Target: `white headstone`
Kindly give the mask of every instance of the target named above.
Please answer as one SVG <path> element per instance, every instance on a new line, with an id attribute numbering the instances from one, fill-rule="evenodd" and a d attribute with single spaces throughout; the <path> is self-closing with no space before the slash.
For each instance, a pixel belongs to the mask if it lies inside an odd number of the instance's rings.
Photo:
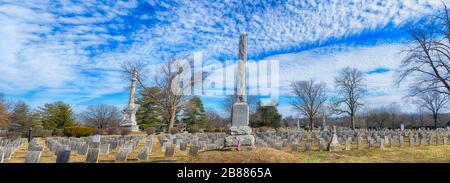
<path id="1" fill-rule="evenodd" d="M 93 142 L 100 142 L 101 136 L 99 135 L 94 135 L 93 138 Z"/>

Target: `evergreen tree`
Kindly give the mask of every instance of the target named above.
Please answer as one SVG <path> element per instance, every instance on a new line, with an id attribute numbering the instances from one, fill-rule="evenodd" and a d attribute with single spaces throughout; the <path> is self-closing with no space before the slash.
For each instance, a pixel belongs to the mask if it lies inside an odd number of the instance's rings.
<path id="1" fill-rule="evenodd" d="M 40 108 L 39 112 L 41 116 L 42 120 L 42 123 L 45 129 L 49 129 L 53 130 L 57 129 L 61 129 L 67 126 L 71 126 L 74 122 L 75 121 L 74 117 L 73 112 L 70 105 L 62 102 L 58 102 L 50 104 L 45 104 L 43 108 Z"/>
<path id="2" fill-rule="evenodd" d="M 139 97 L 136 100 L 136 104 L 140 105 L 136 112 L 136 118 L 137 122 L 140 127 L 145 129 L 145 128 L 153 126 L 162 124 L 163 122 L 163 118 L 161 114 L 162 112 L 161 107 L 159 102 L 161 93 L 160 89 L 155 87 L 153 87 L 145 90 L 143 90 L 139 93 Z"/>
<path id="3" fill-rule="evenodd" d="M 196 125 L 200 128 L 206 128 L 207 125 L 206 114 L 203 104 L 201 100 L 198 96 L 195 96 L 189 100 L 187 104 L 184 108 L 182 116 L 182 121 L 186 124 L 188 128 L 192 127 Z"/>
<path id="4" fill-rule="evenodd" d="M 278 128 L 282 126 L 282 123 L 281 116 L 278 111 L 276 107 L 277 106 L 262 106 L 260 101 L 259 101 L 256 111 L 251 117 L 252 119 L 250 120 L 251 122 L 250 126 L 255 127 L 269 126 L 274 128 Z"/>
<path id="5" fill-rule="evenodd" d="M 9 129 L 13 131 L 25 132 L 30 128 L 34 127 L 31 113 L 30 113 L 28 105 L 23 102 L 18 102 L 14 107 L 9 117 L 9 121 L 11 122 L 9 125 Z"/>

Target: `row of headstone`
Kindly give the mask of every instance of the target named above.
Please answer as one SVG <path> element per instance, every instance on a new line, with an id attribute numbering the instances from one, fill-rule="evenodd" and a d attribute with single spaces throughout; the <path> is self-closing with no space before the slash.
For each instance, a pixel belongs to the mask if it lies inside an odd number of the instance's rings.
<path id="1" fill-rule="evenodd" d="M 448 140 L 450 137 L 450 131 L 439 129 L 441 130 L 428 130 L 424 131 L 418 130 L 406 130 L 402 131 L 396 130 L 355 130 L 357 131 L 350 130 L 338 131 L 338 142 L 343 143 L 345 150 L 351 150 L 353 141 L 356 141 L 356 145 L 358 150 L 365 148 L 363 144 L 363 139 L 366 139 L 367 148 L 379 148 L 381 149 L 397 147 L 404 148 L 405 138 L 407 138 L 407 142 L 409 147 L 421 146 L 425 144 L 425 139 L 429 140 L 428 145 L 446 145 Z M 325 148 L 320 147 L 323 144 L 328 144 L 331 139 L 332 133 L 327 131 L 316 131 L 308 132 L 301 130 L 297 131 L 273 132 L 258 132 L 256 135 L 256 146 L 271 147 L 280 150 L 284 148 L 288 145 L 291 145 L 291 150 L 296 152 L 299 151 L 299 145 L 303 137 L 306 137 L 305 147 L 305 151 L 312 151 L 312 139 L 316 140 L 319 146 L 319 151 L 323 151 Z"/>
<path id="2" fill-rule="evenodd" d="M 14 140 L 8 139 L 1 139 L 1 142 L 2 146 L 0 146 L 0 163 L 4 163 L 6 161 L 11 159 L 11 158 L 18 148 L 19 148 L 24 144 L 26 140 L 23 138 L 19 138 Z"/>

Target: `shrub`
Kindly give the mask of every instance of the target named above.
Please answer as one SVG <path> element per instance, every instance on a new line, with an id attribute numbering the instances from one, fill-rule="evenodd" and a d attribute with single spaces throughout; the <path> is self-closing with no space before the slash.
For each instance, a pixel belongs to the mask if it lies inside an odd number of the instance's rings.
<path id="1" fill-rule="evenodd" d="M 7 138 L 12 139 L 10 140 L 15 140 L 21 137 L 21 133 L 19 132 L 14 131 L 11 131 L 7 132 Z"/>
<path id="2" fill-rule="evenodd" d="M 5 137 L 6 139 L 7 135 L 7 130 L 0 130 L 0 137 Z"/>
<path id="3" fill-rule="evenodd" d="M 93 130 L 93 134 L 96 135 L 103 135 L 104 131 L 103 129 L 96 128 Z"/>
<path id="4" fill-rule="evenodd" d="M 109 127 L 107 130 L 107 134 L 110 135 L 118 135 L 119 133 L 119 132 L 118 128 L 114 127 Z"/>
<path id="5" fill-rule="evenodd" d="M 206 129 L 208 133 L 209 131 L 211 133 L 216 131 L 216 128 L 214 127 L 210 127 Z"/>
<path id="6" fill-rule="evenodd" d="M 219 128 L 217 128 L 213 131 L 216 132 L 222 132 L 223 130 Z"/>
<path id="7" fill-rule="evenodd" d="M 60 136 L 58 137 L 64 136 L 64 129 L 57 129 L 53 131 L 52 134 L 54 136 Z"/>
<path id="8" fill-rule="evenodd" d="M 47 137 L 51 137 L 52 135 L 52 130 L 42 130 L 42 132 L 41 137 L 46 138 Z"/>
<path id="9" fill-rule="evenodd" d="M 179 130 L 176 128 L 171 128 L 170 131 L 171 134 L 175 134 L 179 133 Z"/>
<path id="10" fill-rule="evenodd" d="M 191 127 L 188 129 L 189 134 L 190 133 L 198 133 L 198 129 L 199 130 L 197 125 L 195 125 Z"/>
<path id="11" fill-rule="evenodd" d="M 264 127 L 261 127 L 259 128 L 259 132 L 267 132 L 268 131 L 268 127 L 262 126 Z"/>
<path id="12" fill-rule="evenodd" d="M 146 130 L 147 135 L 151 135 L 155 133 L 155 129 L 152 127 L 148 127 Z"/>
<path id="13" fill-rule="evenodd" d="M 413 124 L 410 124 L 405 127 L 407 129 L 416 129 L 417 127 L 417 126 Z"/>
<path id="14" fill-rule="evenodd" d="M 70 137 L 80 137 L 89 136 L 93 135 L 94 131 L 95 130 L 91 127 L 85 126 L 72 126 L 68 127 L 65 127 L 64 130 L 64 135 Z"/>
<path id="15" fill-rule="evenodd" d="M 126 128 L 124 128 L 120 130 L 120 134 L 123 136 L 130 134 L 131 130 L 130 132 L 130 129 Z"/>

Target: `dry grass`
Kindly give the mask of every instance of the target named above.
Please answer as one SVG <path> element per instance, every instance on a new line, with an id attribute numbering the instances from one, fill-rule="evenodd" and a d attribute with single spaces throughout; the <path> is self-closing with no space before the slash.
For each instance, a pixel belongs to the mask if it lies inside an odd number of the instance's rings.
<path id="1" fill-rule="evenodd" d="M 343 150 L 335 152 L 318 152 L 317 142 L 313 143 L 313 151 L 309 152 L 304 152 L 305 142 L 300 143 L 302 152 L 292 153 L 289 145 L 281 150 L 270 148 L 257 147 L 257 149 L 252 151 L 201 151 L 197 157 L 188 157 L 188 151 L 181 151 L 176 148 L 174 157 L 170 158 L 165 158 L 156 136 L 153 136 L 153 149 L 146 162 L 177 162 L 200 163 L 335 163 L 333 162 L 342 163 L 423 163 L 427 162 L 434 163 L 450 163 L 450 145 L 428 146 L 409 148 L 406 142 L 404 148 L 395 147 L 393 148 L 386 147 L 382 150 L 377 147 L 372 149 L 356 150 L 356 145 L 352 145 L 352 150 L 347 151 Z M 28 144 L 25 145 L 18 149 L 11 159 L 6 161 L 8 163 L 23 163 L 25 160 Z M 45 147 L 39 163 L 54 163 L 57 157 Z M 100 163 L 113 163 L 118 150 L 112 150 L 109 155 L 100 155 L 99 160 Z M 138 147 L 129 154 L 127 162 L 138 162 L 137 155 L 140 148 L 145 146 L 145 139 L 138 144 Z M 85 157 L 72 152 L 69 162 L 76 163 L 84 163 Z M 44 140 L 41 140 L 39 145 L 44 146 Z"/>
<path id="2" fill-rule="evenodd" d="M 285 152 L 270 148 L 257 148 L 256 150 L 250 151 L 208 151 L 201 153 L 196 157 L 188 159 L 188 163 L 282 163 L 299 162 L 301 158 L 291 153 Z"/>

